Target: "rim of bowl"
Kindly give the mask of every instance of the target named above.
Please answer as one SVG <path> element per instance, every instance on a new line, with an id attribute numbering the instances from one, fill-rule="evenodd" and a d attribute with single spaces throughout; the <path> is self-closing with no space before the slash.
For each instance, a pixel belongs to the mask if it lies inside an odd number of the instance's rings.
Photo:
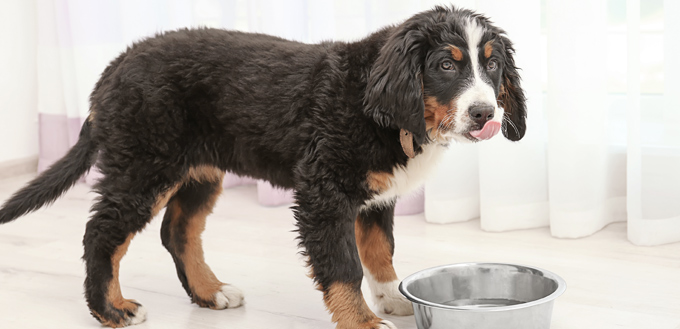
<path id="1" fill-rule="evenodd" d="M 471 262 L 467 263 L 460 263 L 438 266 L 422 270 L 412 274 L 405 278 L 399 285 L 399 291 L 411 302 L 435 308 L 460 311 L 477 312 L 492 312 L 507 311 L 526 308 L 552 301 L 563 294 L 566 290 L 566 281 L 556 274 L 552 272 L 533 266 L 528 266 L 519 264 L 501 263 L 478 263 Z M 411 294 L 405 287 L 405 282 L 407 285 L 412 282 L 423 277 L 427 274 L 443 269 L 455 267 L 486 266 L 507 266 L 525 268 L 541 272 L 543 276 L 556 282 L 557 286 L 556 290 L 552 293 L 542 298 L 528 302 L 513 305 L 505 306 L 482 308 L 476 308 L 472 306 L 453 306 L 435 303 L 417 297 Z"/>

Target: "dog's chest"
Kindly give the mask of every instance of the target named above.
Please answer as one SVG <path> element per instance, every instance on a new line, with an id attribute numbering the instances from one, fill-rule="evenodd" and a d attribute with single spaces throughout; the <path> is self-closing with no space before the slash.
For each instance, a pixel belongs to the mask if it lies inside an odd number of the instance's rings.
<path id="1" fill-rule="evenodd" d="M 405 167 L 396 167 L 385 183 L 385 188 L 364 204 L 364 208 L 368 208 L 388 204 L 394 201 L 396 197 L 406 195 L 421 187 L 441 158 L 446 149 L 443 145 L 432 143 L 423 147 L 423 152 L 408 161 Z"/>

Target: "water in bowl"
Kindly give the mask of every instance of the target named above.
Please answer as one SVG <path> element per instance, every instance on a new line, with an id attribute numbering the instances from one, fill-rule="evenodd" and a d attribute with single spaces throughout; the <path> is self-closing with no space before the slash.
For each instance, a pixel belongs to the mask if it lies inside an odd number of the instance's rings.
<path id="1" fill-rule="evenodd" d="M 508 306 L 520 304 L 525 302 L 509 299 L 505 299 L 500 298 L 496 299 L 457 299 L 442 303 L 449 306 L 459 307 L 463 307 L 472 309 L 483 308 L 488 308 Z"/>

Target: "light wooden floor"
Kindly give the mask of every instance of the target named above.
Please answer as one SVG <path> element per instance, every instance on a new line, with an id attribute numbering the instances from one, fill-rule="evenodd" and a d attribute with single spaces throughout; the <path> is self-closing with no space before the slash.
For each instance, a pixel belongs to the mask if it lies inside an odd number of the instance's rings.
<path id="1" fill-rule="evenodd" d="M 654 247 L 637 247 L 626 241 L 626 224 L 615 224 L 588 238 L 577 240 L 552 239 L 547 228 L 503 233 L 487 233 L 480 230 L 477 221 L 445 226 L 426 224 L 421 215 L 397 218 L 395 267 L 400 277 L 425 268 L 449 263 L 485 261 L 518 263 L 541 267 L 560 274 L 568 283 L 567 292 L 555 302 L 552 329 L 595 329 L 618 328 L 653 329 L 680 329 L 680 243 Z M 160 219 L 156 218 L 143 233 L 136 237 L 121 265 L 121 281 L 125 297 L 140 300 L 149 311 L 148 321 L 135 328 L 264 328 L 289 329 L 334 328 L 321 302 L 321 294 L 314 289 L 297 252 L 292 213 L 287 207 L 265 208 L 257 205 L 255 187 L 239 187 L 224 192 L 209 222 L 204 237 L 207 261 L 222 280 L 238 286 L 245 292 L 247 304 L 242 308 L 218 311 L 198 308 L 190 303 L 177 278 L 171 258 L 161 245 L 159 235 Z M 100 328 L 99 324 L 89 315 L 82 295 L 83 269 L 81 240 L 93 195 L 86 186 L 78 185 L 55 205 L 0 227 L 0 328 Z M 0 181 L 0 200 L 4 200 L 32 176 L 23 176 Z M 415 328 L 413 317 L 384 316 L 402 329 Z"/>

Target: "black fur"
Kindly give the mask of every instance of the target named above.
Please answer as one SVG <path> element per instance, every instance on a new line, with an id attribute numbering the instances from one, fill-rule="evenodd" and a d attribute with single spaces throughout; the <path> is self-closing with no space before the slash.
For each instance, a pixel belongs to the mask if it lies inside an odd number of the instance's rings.
<path id="1" fill-rule="evenodd" d="M 55 163 L 47 170 L 29 184 L 17 192 L 8 200 L 3 205 L 0 212 L 0 224 L 9 222 L 28 213 L 50 204 L 60 197 L 66 191 L 71 188 L 84 173 L 88 171 L 94 162 L 97 149 L 97 145 L 91 141 L 91 123 L 85 122 L 82 126 L 78 142 L 71 148 L 67 155 Z"/>
<path id="2" fill-rule="evenodd" d="M 188 212 L 199 206 L 211 186 L 184 181 L 191 167 L 210 166 L 237 174 L 267 180 L 276 186 L 295 189 L 295 214 L 301 246 L 308 257 L 316 281 L 325 293 L 333 282 L 346 282 L 358 287 L 363 276 L 354 236 L 354 222 L 361 210 L 364 220 L 379 223 L 389 238 L 393 251 L 392 226 L 393 207 L 385 211 L 361 209 L 375 194 L 366 183 L 368 172 L 391 172 L 409 161 L 399 142 L 399 129 L 412 131 L 417 153 L 430 142 L 424 118 L 424 95 L 432 96 L 445 104 L 464 85 L 461 79 L 438 70 L 444 45 L 462 44 L 463 22 L 472 18 L 487 29 L 486 39 L 501 40 L 498 56 L 502 58 L 502 78 L 490 76 L 497 95 L 517 130 L 507 126 L 503 131 L 507 139 L 518 140 L 524 135 L 526 110 L 510 41 L 484 17 L 465 10 L 439 7 L 416 15 L 399 25 L 388 27 L 354 43 L 331 42 L 309 45 L 265 35 L 210 29 L 183 30 L 164 33 L 134 44 L 107 67 L 91 95 L 91 114 L 71 152 L 7 201 L 0 212 L 0 223 L 7 222 L 51 202 L 65 192 L 90 167 L 96 154 L 103 179 L 94 187 L 98 195 L 84 238 L 87 278 L 85 284 L 88 306 L 99 314 L 114 321 L 125 314 L 108 306 L 105 297 L 112 270 L 111 257 L 129 235 L 141 231 L 151 218 L 152 208 L 159 195 L 179 183 L 185 184 L 176 195 Z M 166 213 L 162 235 L 164 244 L 173 255 L 181 282 L 190 294 L 181 262 L 176 256 L 183 235 L 171 233 Z"/>
<path id="3" fill-rule="evenodd" d="M 398 130 L 403 128 L 413 133 L 416 144 L 416 148 L 424 143 L 426 139 L 422 85 L 422 74 L 424 62 L 428 47 L 426 35 L 421 29 L 425 28 L 422 21 L 422 17 L 415 16 L 393 30 L 372 66 L 369 76 L 365 97 L 365 113 L 382 126 Z"/>
<path id="4" fill-rule="evenodd" d="M 505 137 L 512 141 L 518 141 L 523 138 L 526 130 L 526 99 L 523 90 L 521 89 L 520 76 L 513 57 L 514 51 L 512 42 L 506 37 L 501 37 L 502 42 L 504 49 L 504 67 L 502 79 L 504 93 L 499 96 L 499 103 L 505 110 L 507 120 L 503 120 L 503 127 L 502 131 Z"/>

